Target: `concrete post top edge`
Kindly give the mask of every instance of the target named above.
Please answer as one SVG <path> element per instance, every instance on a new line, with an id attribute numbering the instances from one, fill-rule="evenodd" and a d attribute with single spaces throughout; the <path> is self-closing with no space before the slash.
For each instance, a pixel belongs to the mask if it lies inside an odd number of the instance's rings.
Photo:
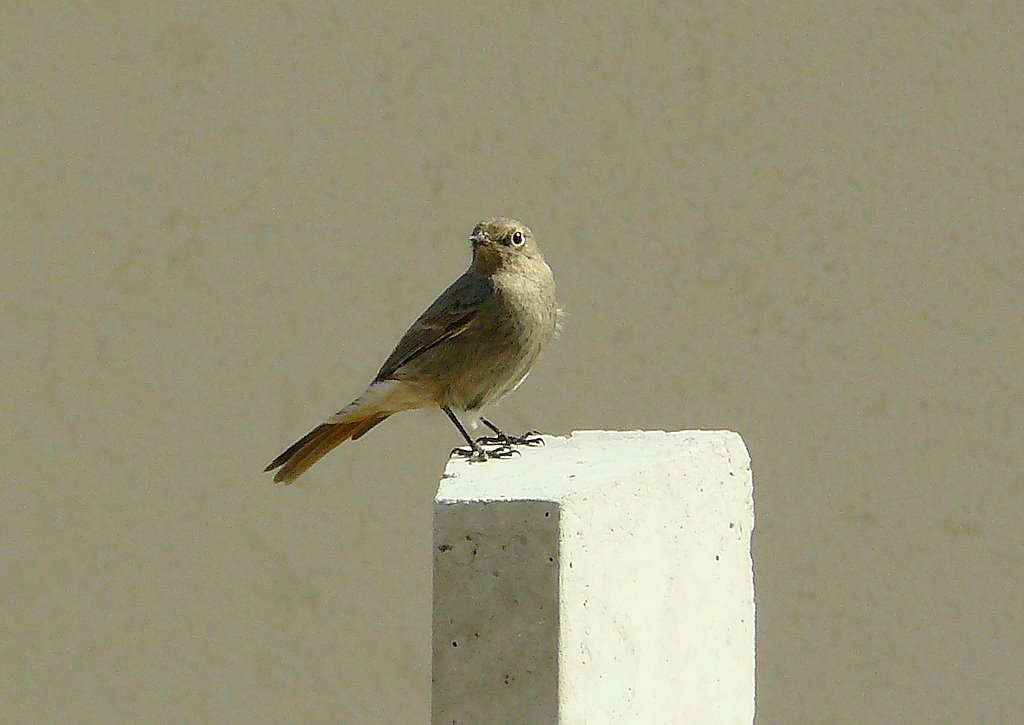
<path id="1" fill-rule="evenodd" d="M 676 463 L 682 470 L 706 455 L 726 460 L 730 468 L 737 470 L 749 469 L 750 459 L 740 434 L 728 430 L 642 431 L 574 430 L 568 437 L 544 436 L 545 447 L 521 449 L 521 455 L 510 459 L 473 463 L 460 458 L 448 461 L 434 502 L 440 506 L 463 502 L 484 503 L 514 500 L 518 501 L 559 502 L 584 490 L 592 490 L 606 483 L 629 477 L 641 468 Z"/>

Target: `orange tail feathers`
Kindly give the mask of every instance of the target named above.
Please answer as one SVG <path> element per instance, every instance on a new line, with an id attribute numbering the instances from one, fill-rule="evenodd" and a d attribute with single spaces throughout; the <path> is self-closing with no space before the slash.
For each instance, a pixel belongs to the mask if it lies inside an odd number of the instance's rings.
<path id="1" fill-rule="evenodd" d="M 388 417 L 388 414 L 375 413 L 367 417 L 356 418 L 350 421 L 322 423 L 305 435 L 277 457 L 264 469 L 266 473 L 280 467 L 273 479 L 276 483 L 289 484 L 329 452 L 348 439 L 357 439 Z"/>

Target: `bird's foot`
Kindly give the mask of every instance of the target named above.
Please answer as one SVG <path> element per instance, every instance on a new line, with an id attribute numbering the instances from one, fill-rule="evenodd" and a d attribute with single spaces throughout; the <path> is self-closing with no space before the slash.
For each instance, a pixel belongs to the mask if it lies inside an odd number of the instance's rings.
<path id="1" fill-rule="evenodd" d="M 513 454 L 522 455 L 519 451 L 509 445 L 501 443 L 495 444 L 493 448 L 485 449 L 477 440 L 475 447 L 462 447 L 454 448 L 451 452 L 450 457 L 454 456 L 468 459 L 471 462 L 483 462 L 492 458 L 499 459 L 510 458 Z"/>
<path id="2" fill-rule="evenodd" d="M 486 460 L 487 456 L 485 451 L 481 448 L 477 447 L 472 448 L 467 446 L 468 447 L 459 447 L 453 448 L 449 456 L 469 459 L 471 461 Z"/>
<path id="3" fill-rule="evenodd" d="M 536 447 L 544 445 L 544 441 L 539 432 L 534 429 L 518 436 L 512 436 L 502 433 L 492 436 L 483 436 L 476 439 L 476 443 L 483 445 L 495 445 L 508 447 L 521 446 Z"/>
<path id="4" fill-rule="evenodd" d="M 519 436 L 510 437 L 510 442 L 514 445 L 524 445 L 530 447 L 537 447 L 545 445 L 544 441 L 540 432 L 536 430 L 530 430 Z"/>
<path id="5" fill-rule="evenodd" d="M 513 455 L 521 455 L 521 452 L 509 445 L 501 444 L 487 451 L 487 456 L 500 459 L 509 458 Z"/>

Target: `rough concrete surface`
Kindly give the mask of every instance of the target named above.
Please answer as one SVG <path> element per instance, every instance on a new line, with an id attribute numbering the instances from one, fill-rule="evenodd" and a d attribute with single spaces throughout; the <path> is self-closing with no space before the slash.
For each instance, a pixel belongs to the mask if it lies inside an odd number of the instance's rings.
<path id="1" fill-rule="evenodd" d="M 750 545 L 753 517 L 750 461 L 739 435 L 727 432 L 633 432 L 583 431 L 566 438 L 547 438 L 547 446 L 501 466 L 450 462 L 436 498 L 434 542 L 433 723 L 457 723 L 751 723 L 754 711 L 754 599 Z"/>
<path id="2" fill-rule="evenodd" d="M 259 471 L 282 448 L 360 393 L 406 327 L 469 262 L 468 235 L 481 216 L 508 214 L 529 223 L 555 273 L 565 326 L 525 384 L 488 417 L 511 431 L 731 429 L 743 434 L 757 472 L 758 714 L 759 723 L 1015 723 L 1024 686 L 1024 480 L 1024 394 L 1019 367 L 1024 343 L 1024 146 L 1024 15 L 1016 3 L 623 3 L 323 4 L 283 1 L 270 4 L 6 3 L 0 24 L 0 460 L 0 722 L 427 723 L 430 714 L 431 501 L 449 449 L 462 441 L 441 413 L 401 414 L 334 452 L 292 487 L 277 488 Z"/>

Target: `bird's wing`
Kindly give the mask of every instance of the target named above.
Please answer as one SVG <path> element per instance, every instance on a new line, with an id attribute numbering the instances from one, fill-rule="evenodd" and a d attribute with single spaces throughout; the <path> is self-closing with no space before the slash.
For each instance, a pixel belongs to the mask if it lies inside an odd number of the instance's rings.
<path id="1" fill-rule="evenodd" d="M 483 303 L 493 296 L 494 288 L 491 279 L 468 271 L 450 285 L 412 325 L 396 346 L 377 374 L 375 382 L 391 377 L 396 371 L 427 351 L 464 332 L 473 320 Z"/>

